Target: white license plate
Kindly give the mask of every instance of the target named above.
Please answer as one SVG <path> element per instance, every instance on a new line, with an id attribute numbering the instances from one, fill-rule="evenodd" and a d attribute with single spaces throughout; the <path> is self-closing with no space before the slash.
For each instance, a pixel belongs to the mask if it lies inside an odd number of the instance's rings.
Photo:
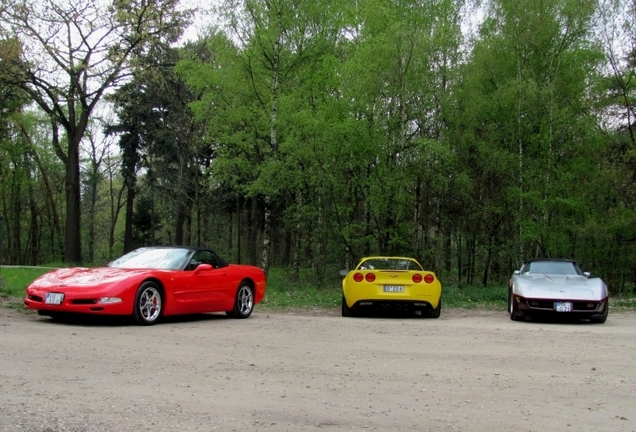
<path id="1" fill-rule="evenodd" d="M 384 288 L 384 292 L 404 292 L 404 286 L 389 285 L 385 285 Z"/>
<path id="2" fill-rule="evenodd" d="M 60 293 L 47 293 L 45 299 L 45 304 L 49 304 L 58 305 L 62 304 L 62 302 L 64 298 L 64 294 Z"/>
<path id="3" fill-rule="evenodd" d="M 555 310 L 558 312 L 570 312 L 573 310 L 571 302 L 555 302 Z"/>

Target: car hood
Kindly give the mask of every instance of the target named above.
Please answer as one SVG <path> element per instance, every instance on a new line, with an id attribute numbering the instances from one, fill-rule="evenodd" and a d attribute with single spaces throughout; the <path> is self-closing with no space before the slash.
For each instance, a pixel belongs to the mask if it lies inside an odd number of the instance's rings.
<path id="1" fill-rule="evenodd" d="M 31 287 L 45 288 L 52 287 L 61 288 L 59 287 L 93 288 L 99 285 L 110 284 L 114 284 L 139 275 L 144 275 L 153 270 L 145 269 L 126 269 L 106 267 L 98 268 L 67 268 L 55 270 L 44 275 L 37 279 L 32 283 Z"/>
<path id="2" fill-rule="evenodd" d="M 547 274 L 527 274 L 519 276 L 518 281 L 518 286 L 522 294 L 529 297 L 553 299 L 566 298 L 574 298 L 583 300 L 590 299 L 598 299 L 600 295 L 600 290 L 602 284 L 598 278 L 589 279 L 584 276 L 577 275 Z"/>

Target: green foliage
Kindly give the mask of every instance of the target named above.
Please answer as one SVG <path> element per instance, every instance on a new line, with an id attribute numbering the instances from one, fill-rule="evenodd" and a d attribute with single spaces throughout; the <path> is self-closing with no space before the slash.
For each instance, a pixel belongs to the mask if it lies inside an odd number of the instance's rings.
<path id="1" fill-rule="evenodd" d="M 504 285 L 474 286 L 476 285 L 466 286 L 443 285 L 443 295 L 444 307 L 467 308 L 502 309 L 507 308 L 507 287 Z"/>
<path id="2" fill-rule="evenodd" d="M 27 286 L 36 278 L 52 270 L 50 267 L 2 267 L 0 271 L 0 276 L 3 281 L 2 286 L 0 286 L 0 297 L 24 297 Z"/>
<path id="3" fill-rule="evenodd" d="M 304 277 L 298 282 L 291 282 L 291 271 L 278 268 L 271 268 L 268 277 L 268 285 L 266 295 L 262 303 L 263 307 L 274 310 L 295 309 L 328 308 L 337 308 L 340 304 L 342 292 L 340 286 L 337 282 L 325 287 L 320 287 L 315 281 L 315 275 L 313 283 L 309 277 Z"/>
<path id="4" fill-rule="evenodd" d="M 276 268 L 271 268 L 268 277 L 268 284 L 265 298 L 261 304 L 262 309 L 275 311 L 321 309 L 338 309 L 341 304 L 341 280 L 334 271 L 332 276 L 328 277 L 329 282 L 323 284 L 317 279 L 315 270 L 309 269 L 301 269 L 299 282 L 293 282 L 294 273 L 290 269 Z M 507 287 L 503 285 L 479 286 L 458 286 L 450 284 L 443 286 L 443 295 L 444 308 L 486 309 L 505 310 L 507 306 Z M 55 266 L 34 268 L 22 267 L 18 268 L 10 267 L 2 267 L 0 275 L 0 299 L 9 299 L 10 305 L 18 307 L 24 294 L 26 287 L 36 278 L 51 270 Z M 612 296 L 610 300 L 611 307 L 626 310 L 636 309 L 636 299 L 628 296 Z"/>
<path id="5" fill-rule="evenodd" d="M 457 0 L 361 0 L 356 2 L 232 0 L 220 2 L 218 26 L 199 39 L 178 48 L 169 46 L 190 14 L 165 15 L 168 21 L 155 20 L 175 2 L 149 5 L 147 20 L 134 29 L 128 25 L 140 19 L 136 1 L 116 1 L 114 19 L 125 28 L 126 43 L 112 44 L 111 59 L 124 58 L 123 46 L 139 41 L 130 63 L 121 64 L 134 75 L 111 96 L 119 117 L 107 131 L 120 136 L 122 176 L 96 177 L 88 184 L 99 188 L 80 193 L 85 205 L 101 191 L 110 190 L 112 206 L 84 216 L 99 224 L 113 220 L 127 202 L 124 244 L 185 243 L 210 246 L 229 259 L 252 263 L 272 261 L 273 296 L 294 297 L 294 285 L 277 289 L 276 268 L 287 268 L 289 280 L 301 280 L 302 294 L 321 303 L 322 291 L 308 294 L 312 285 L 332 286 L 331 269 L 345 267 L 369 254 L 413 255 L 449 283 L 449 297 L 462 304 L 497 302 L 475 286 L 502 285 L 523 259 L 541 256 L 573 258 L 608 282 L 615 294 L 634 292 L 636 188 L 636 142 L 633 124 L 634 90 L 634 12 L 631 0 L 599 3 L 593 0 L 490 0 L 482 3 Z M 60 167 L 62 147 L 50 146 L 71 136 L 51 136 L 49 124 L 21 117 L 27 133 L 20 133 L 12 116 L 0 125 L 0 200 L 6 213 L 7 255 L 11 263 L 60 259 L 61 225 L 72 210 L 64 207 L 66 173 Z M 14 88 L 5 86 L 2 109 L 10 111 L 22 103 Z M 484 18 L 470 36 L 465 31 L 472 5 L 477 5 Z M 93 260 L 117 254 L 120 229 L 108 232 L 109 250 Z M 0 47 L 3 58 L 16 57 L 11 40 Z M 13 76 L 10 69 L 0 68 L 0 83 Z M 315 268 L 305 284 L 302 268 Z M 51 190 L 45 190 L 43 178 L 50 179 Z"/>

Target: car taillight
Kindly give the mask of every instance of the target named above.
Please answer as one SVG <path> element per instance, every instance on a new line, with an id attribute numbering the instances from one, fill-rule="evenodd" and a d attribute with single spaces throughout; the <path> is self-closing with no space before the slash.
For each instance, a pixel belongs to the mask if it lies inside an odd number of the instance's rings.
<path id="1" fill-rule="evenodd" d="M 413 282 L 418 283 L 420 283 L 422 280 L 422 276 L 419 274 L 414 274 L 412 277 Z"/>
<path id="2" fill-rule="evenodd" d="M 362 274 L 360 273 L 355 273 L 353 277 L 354 281 L 359 282 L 361 282 L 364 278 Z"/>
<path id="3" fill-rule="evenodd" d="M 371 273 L 367 273 L 365 277 L 365 280 L 366 278 L 367 282 L 371 282 L 375 281 L 376 277 L 375 274 Z"/>
<path id="4" fill-rule="evenodd" d="M 432 274 L 426 274 L 424 278 L 425 283 L 429 284 L 434 282 L 435 278 Z"/>

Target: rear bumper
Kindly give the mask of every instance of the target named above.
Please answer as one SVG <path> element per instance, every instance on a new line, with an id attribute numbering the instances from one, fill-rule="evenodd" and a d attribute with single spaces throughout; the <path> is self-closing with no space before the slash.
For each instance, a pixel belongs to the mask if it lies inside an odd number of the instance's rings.
<path id="1" fill-rule="evenodd" d="M 363 310 L 381 312 L 410 312 L 420 310 L 434 309 L 439 303 L 439 299 L 433 304 L 427 300 L 407 300 L 395 299 L 391 300 L 385 299 L 364 299 L 356 301 L 353 305 L 351 309 L 359 310 Z"/>
<path id="2" fill-rule="evenodd" d="M 414 285 L 404 287 L 404 292 L 384 292 L 381 286 L 370 285 L 356 286 L 343 285 L 343 294 L 346 300 L 347 305 L 351 308 L 363 308 L 368 307 L 390 309 L 393 307 L 408 307 L 415 310 L 423 309 L 428 307 L 437 308 L 442 294 L 441 284 L 436 280 L 433 284 L 424 284 Z"/>

